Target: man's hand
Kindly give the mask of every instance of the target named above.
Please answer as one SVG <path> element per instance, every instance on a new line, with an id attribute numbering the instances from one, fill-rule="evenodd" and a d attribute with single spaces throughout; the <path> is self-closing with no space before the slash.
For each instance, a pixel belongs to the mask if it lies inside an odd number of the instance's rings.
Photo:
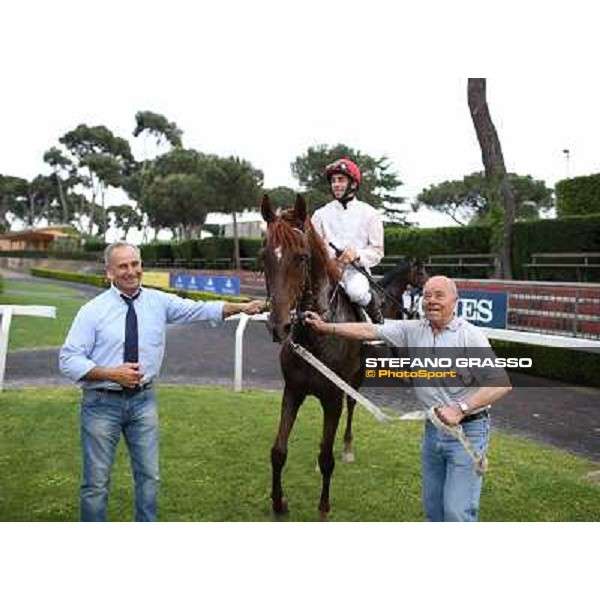
<path id="1" fill-rule="evenodd" d="M 327 324 L 318 314 L 312 311 L 306 311 L 304 314 L 304 319 L 307 324 L 316 331 L 323 333 Z"/>
<path id="2" fill-rule="evenodd" d="M 342 252 L 337 259 L 338 263 L 344 266 L 354 262 L 359 258 L 359 256 L 356 250 L 350 247 L 346 247 Z"/>
<path id="3" fill-rule="evenodd" d="M 123 365 L 111 369 L 111 379 L 125 388 L 133 388 L 140 384 L 143 377 L 143 374 L 140 363 L 124 363 Z"/>
<path id="4" fill-rule="evenodd" d="M 233 303 L 225 302 L 223 309 L 223 318 L 227 318 L 242 312 L 248 315 L 253 315 L 258 314 L 266 310 L 267 303 L 263 300 L 254 300 L 247 303 Z"/>
<path id="5" fill-rule="evenodd" d="M 446 405 L 437 408 L 437 414 L 441 421 L 450 426 L 454 426 L 459 424 L 462 419 L 463 419 L 464 415 L 460 408 L 456 405 Z"/>
<path id="6" fill-rule="evenodd" d="M 258 314 L 265 311 L 267 305 L 266 301 L 262 300 L 253 300 L 245 305 L 243 312 L 248 315 L 253 315 Z"/>

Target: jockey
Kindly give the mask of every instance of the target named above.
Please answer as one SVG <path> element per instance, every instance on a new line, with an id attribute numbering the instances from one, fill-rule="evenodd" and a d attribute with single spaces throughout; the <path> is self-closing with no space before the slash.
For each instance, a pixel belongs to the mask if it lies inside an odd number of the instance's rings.
<path id="1" fill-rule="evenodd" d="M 363 306 L 374 323 L 383 323 L 380 300 L 376 293 L 371 292 L 369 283 L 366 277 L 349 264 L 354 262 L 368 271 L 380 262 L 384 254 L 384 234 L 381 216 L 376 209 L 355 197 L 361 182 L 361 172 L 357 165 L 345 156 L 326 167 L 326 175 L 333 200 L 315 212 L 312 218 L 313 226 L 323 239 L 331 255 L 336 258 L 342 270 L 342 284 L 351 301 Z M 342 251 L 337 258 L 331 244 Z"/>

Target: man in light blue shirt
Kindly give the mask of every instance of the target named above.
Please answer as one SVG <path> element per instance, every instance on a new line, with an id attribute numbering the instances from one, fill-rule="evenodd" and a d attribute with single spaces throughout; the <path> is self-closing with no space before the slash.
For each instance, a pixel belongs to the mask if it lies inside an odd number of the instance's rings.
<path id="1" fill-rule="evenodd" d="M 165 348 L 166 324 L 185 323 L 204 320 L 220 321 L 236 313 L 257 314 L 264 308 L 264 302 L 232 303 L 218 301 L 197 302 L 141 286 L 142 266 L 138 247 L 120 242 L 108 246 L 105 252 L 105 268 L 111 287 L 83 306 L 76 316 L 59 356 L 60 372 L 83 389 L 80 419 L 83 459 L 83 480 L 80 492 L 81 520 L 86 521 L 105 521 L 111 472 L 117 446 L 122 432 L 128 447 L 135 484 L 135 519 L 139 521 L 155 521 L 157 512 L 158 472 L 158 420 L 153 383 L 160 370 Z"/>
<path id="2" fill-rule="evenodd" d="M 427 349 L 428 353 L 452 349 L 487 349 L 491 352 L 488 340 L 476 326 L 454 315 L 458 296 L 455 283 L 447 277 L 437 276 L 429 278 L 424 288 L 423 300 L 424 320 L 388 320 L 382 325 L 367 323 L 325 323 L 316 313 L 307 313 L 306 321 L 317 331 L 350 339 L 369 340 L 382 340 L 391 346 L 408 348 L 410 356 L 420 354 L 420 350 Z M 431 422 L 427 421 L 422 445 L 423 501 L 426 518 L 430 521 L 477 521 L 482 481 L 482 476 L 476 470 L 471 459 L 457 439 L 437 429 Z M 486 454 L 489 440 L 489 406 L 507 394 L 512 387 L 504 371 L 492 367 L 474 372 L 466 369 L 459 373 L 460 381 L 452 387 L 441 381 L 415 382 L 415 395 L 427 408 L 436 407 L 438 416 L 450 426 L 460 424 L 477 454 Z"/>

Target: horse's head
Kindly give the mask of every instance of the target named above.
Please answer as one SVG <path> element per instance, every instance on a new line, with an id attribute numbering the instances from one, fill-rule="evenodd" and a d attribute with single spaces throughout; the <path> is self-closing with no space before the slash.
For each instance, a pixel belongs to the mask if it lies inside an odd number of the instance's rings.
<path id="1" fill-rule="evenodd" d="M 412 259 L 402 259 L 394 268 L 386 272 L 380 284 L 387 291 L 388 297 L 384 302 L 384 317 L 392 319 L 398 319 L 403 318 L 404 311 L 401 298 L 410 283 L 412 290 L 421 290 L 429 277 L 421 261 Z"/>
<path id="2" fill-rule="evenodd" d="M 429 276 L 424 266 L 423 262 L 419 259 L 414 259 L 409 262 L 409 273 L 408 282 L 414 287 L 422 289 L 426 282 Z"/>
<path id="3" fill-rule="evenodd" d="M 274 210 L 269 198 L 265 195 L 261 204 L 261 213 L 267 224 L 267 229 L 262 254 L 267 292 L 270 305 L 270 314 L 268 326 L 272 333 L 274 341 L 283 341 L 291 331 L 291 318 L 290 314 L 293 309 L 300 309 L 303 296 L 307 291 L 310 281 L 311 242 L 308 235 L 310 224 L 305 200 L 301 196 L 297 196 L 294 207 L 278 214 Z"/>

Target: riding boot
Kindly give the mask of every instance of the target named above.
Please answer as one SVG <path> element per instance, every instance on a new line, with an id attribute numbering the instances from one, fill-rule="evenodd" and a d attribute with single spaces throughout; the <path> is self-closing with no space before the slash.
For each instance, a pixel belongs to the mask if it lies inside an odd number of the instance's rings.
<path id="1" fill-rule="evenodd" d="M 381 302 L 378 294 L 372 291 L 371 294 L 371 299 L 368 305 L 364 307 L 366 312 L 374 324 L 380 324 L 384 323 L 384 319 L 382 311 Z"/>

